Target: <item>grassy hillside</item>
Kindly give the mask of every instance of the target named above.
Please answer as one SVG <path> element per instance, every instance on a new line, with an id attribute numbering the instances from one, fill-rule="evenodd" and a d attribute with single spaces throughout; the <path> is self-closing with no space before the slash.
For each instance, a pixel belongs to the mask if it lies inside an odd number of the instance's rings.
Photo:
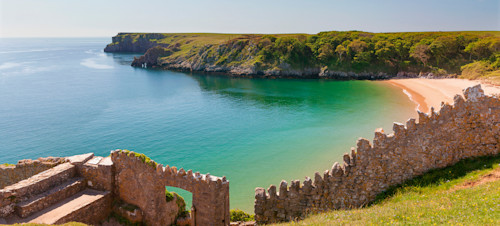
<path id="1" fill-rule="evenodd" d="M 500 156 L 495 156 L 462 161 L 453 166 L 433 171 L 412 180 L 400 186 L 391 188 L 385 193 L 380 195 L 374 203 L 368 207 L 351 210 L 339 210 L 310 216 L 303 221 L 278 225 L 391 225 L 395 224 L 428 225 L 500 225 Z"/>
<path id="2" fill-rule="evenodd" d="M 171 33 L 159 34 L 137 33 L 120 33 L 106 49 L 111 52 L 120 52 L 120 46 L 135 45 L 143 45 L 143 51 L 155 46 L 160 49 L 139 61 L 138 65 L 148 62 L 150 66 L 171 69 L 186 69 L 198 71 L 217 71 L 238 74 L 266 74 L 270 75 L 289 74 L 308 74 L 313 77 L 326 76 L 331 72 L 377 73 L 381 72 L 392 75 L 404 72 L 406 76 L 415 76 L 422 72 L 431 73 L 435 76 L 449 76 L 450 74 L 461 77 L 474 79 L 486 77 L 500 79 L 500 31 L 424 32 L 386 33 L 373 33 L 357 31 L 340 32 L 332 31 L 313 35 L 307 34 L 221 34 L 199 33 Z"/>

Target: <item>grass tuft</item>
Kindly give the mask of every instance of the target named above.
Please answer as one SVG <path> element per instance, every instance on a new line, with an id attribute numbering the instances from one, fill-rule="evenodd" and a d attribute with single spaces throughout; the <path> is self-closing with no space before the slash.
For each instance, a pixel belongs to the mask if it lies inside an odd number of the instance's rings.
<path id="1" fill-rule="evenodd" d="M 128 150 L 121 150 L 121 152 L 125 153 L 130 157 L 135 157 L 139 158 L 142 162 L 156 169 L 156 168 L 158 164 L 154 161 L 145 155 L 145 154 L 133 152 Z"/>

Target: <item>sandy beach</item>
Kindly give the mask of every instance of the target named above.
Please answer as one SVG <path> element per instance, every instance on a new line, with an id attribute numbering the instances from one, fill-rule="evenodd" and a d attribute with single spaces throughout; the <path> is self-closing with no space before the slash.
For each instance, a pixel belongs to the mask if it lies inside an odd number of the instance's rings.
<path id="1" fill-rule="evenodd" d="M 392 79 L 384 82 L 400 87 L 403 91 L 416 105 L 416 109 L 426 113 L 430 112 L 430 108 L 434 107 L 436 111 L 440 109 L 441 103 L 442 102 L 453 104 L 453 97 L 457 94 L 462 95 L 462 90 L 468 87 L 480 84 L 487 95 L 500 94 L 500 86 L 482 83 L 476 80 L 454 79 L 431 79 L 418 78 L 414 79 Z"/>

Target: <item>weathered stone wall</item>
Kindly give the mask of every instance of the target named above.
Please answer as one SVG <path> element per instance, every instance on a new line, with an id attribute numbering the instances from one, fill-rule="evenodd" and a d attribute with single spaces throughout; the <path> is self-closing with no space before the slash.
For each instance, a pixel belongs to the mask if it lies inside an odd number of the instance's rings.
<path id="1" fill-rule="evenodd" d="M 9 185 L 11 185 L 28 178 L 36 174 L 51 168 L 61 163 L 65 162 L 65 158 L 53 157 L 48 157 L 46 158 L 40 158 L 36 160 L 27 159 L 18 161 L 17 165 L 11 166 L 0 165 L 0 189 L 1 189 Z"/>
<path id="2" fill-rule="evenodd" d="M 110 157 L 102 158 L 104 157 L 95 157 L 84 164 L 78 168 L 79 174 L 83 177 L 87 179 L 87 186 L 94 189 L 104 191 L 113 191 L 114 184 L 113 167 L 113 163 Z"/>
<path id="3" fill-rule="evenodd" d="M 322 174 L 316 173 L 314 179 L 306 178 L 302 185 L 299 180 L 292 181 L 290 186 L 283 180 L 278 188 L 272 184 L 267 190 L 263 188 L 256 188 L 255 201 L 255 215 L 257 223 L 267 223 L 292 220 L 304 218 L 308 213 L 334 209 L 360 207 L 367 204 L 374 199 L 376 195 L 385 190 L 390 186 L 399 184 L 406 180 L 422 174 L 431 169 L 444 167 L 455 163 L 462 159 L 478 156 L 497 155 L 500 151 L 500 100 L 496 97 L 485 96 L 480 86 L 476 86 L 464 90 L 465 101 L 459 94 L 454 99 L 454 105 L 443 104 L 438 114 L 433 109 L 430 116 L 419 112 L 419 123 L 414 119 L 407 120 L 406 125 L 395 123 L 393 127 L 394 133 L 389 135 L 383 133 L 383 130 L 377 130 L 372 145 L 368 140 L 360 138 L 357 142 L 357 148 L 353 148 L 350 154 L 345 154 L 343 164 L 335 163 L 331 170 L 327 170 Z"/>
<path id="4" fill-rule="evenodd" d="M 144 222 L 149 225 L 169 225 L 173 223 L 178 210 L 174 207 L 168 206 L 165 197 L 165 186 L 171 186 L 181 188 L 190 192 L 193 194 L 193 206 L 195 210 L 192 214 L 192 224 L 201 225 L 229 225 L 230 221 L 229 216 L 229 182 L 224 178 L 213 177 L 208 174 L 193 173 L 191 170 L 187 172 L 182 169 L 178 170 L 174 167 L 165 167 L 148 159 L 147 161 L 134 153 L 119 150 L 111 152 L 111 157 L 114 164 L 115 176 L 115 192 L 119 199 L 131 204 L 135 205 L 141 209 Z"/>

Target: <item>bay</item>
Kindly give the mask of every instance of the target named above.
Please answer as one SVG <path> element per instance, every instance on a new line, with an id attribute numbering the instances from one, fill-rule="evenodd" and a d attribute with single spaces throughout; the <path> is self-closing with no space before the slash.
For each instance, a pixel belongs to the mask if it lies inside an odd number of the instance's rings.
<path id="1" fill-rule="evenodd" d="M 330 168 L 335 161 L 341 161 L 344 153 L 349 152 L 359 137 L 373 138 L 373 129 L 381 127 L 390 132 L 394 121 L 404 122 L 410 117 L 415 117 L 414 105 L 401 90 L 386 83 L 367 81 L 293 80 L 252 79 L 134 68 L 129 65 L 136 54 L 109 54 L 101 51 L 111 38 L 26 38 L 22 39 L 0 39 L 0 163 L 15 163 L 21 159 L 51 156 L 65 156 L 93 152 L 97 155 L 106 156 L 114 149 L 127 149 L 145 154 L 161 164 L 227 177 L 230 182 L 230 209 L 238 208 L 253 213 L 254 188 L 280 184 L 281 180 L 303 179 Z M 173 188 L 190 202 L 191 196 L 187 193 Z"/>

